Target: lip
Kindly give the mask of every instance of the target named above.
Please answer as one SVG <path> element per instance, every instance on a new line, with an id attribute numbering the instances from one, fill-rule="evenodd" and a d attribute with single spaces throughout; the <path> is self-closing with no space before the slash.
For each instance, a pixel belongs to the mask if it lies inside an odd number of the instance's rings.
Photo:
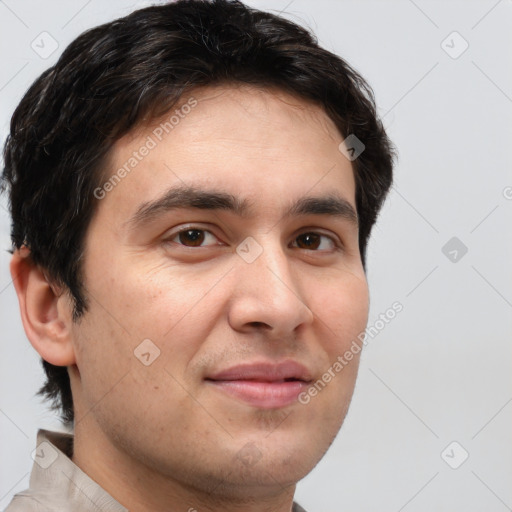
<path id="1" fill-rule="evenodd" d="M 288 360 L 276 364 L 268 362 L 248 363 L 231 367 L 209 376 L 205 379 L 208 384 L 213 385 L 216 389 L 253 406 L 266 409 L 281 408 L 296 402 L 300 393 L 308 388 L 312 379 L 310 373 L 305 366 L 295 361 Z"/>

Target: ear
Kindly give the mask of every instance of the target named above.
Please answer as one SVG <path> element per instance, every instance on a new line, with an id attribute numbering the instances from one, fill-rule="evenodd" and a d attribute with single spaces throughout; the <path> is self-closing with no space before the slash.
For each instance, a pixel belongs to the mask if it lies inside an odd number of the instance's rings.
<path id="1" fill-rule="evenodd" d="M 71 336 L 72 316 L 72 304 L 67 293 L 63 293 L 59 287 L 50 283 L 42 269 L 33 263 L 28 248 L 24 247 L 14 252 L 10 264 L 10 271 L 19 302 L 22 321 L 27 337 L 35 349 L 45 361 L 57 366 L 67 366 L 76 364 L 75 354 Z"/>

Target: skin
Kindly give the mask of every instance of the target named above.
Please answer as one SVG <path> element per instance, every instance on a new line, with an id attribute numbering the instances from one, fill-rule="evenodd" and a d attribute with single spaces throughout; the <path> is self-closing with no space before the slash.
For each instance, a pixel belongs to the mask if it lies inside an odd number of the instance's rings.
<path id="1" fill-rule="evenodd" d="M 355 185 L 352 165 L 337 148 L 343 138 L 322 108 L 279 91 L 238 86 L 220 86 L 193 91 L 198 104 L 98 205 L 85 238 L 84 280 L 90 307 L 78 323 L 71 322 L 72 303 L 67 292 L 50 283 L 40 269 L 31 264 L 28 249 L 15 252 L 11 265 L 26 333 L 37 352 L 50 363 L 68 366 L 75 408 L 75 444 L 73 461 L 115 498 L 133 512 L 170 510 L 290 512 L 296 483 L 313 469 L 335 438 L 346 415 L 354 387 L 359 361 L 359 354 L 308 403 L 268 409 L 259 408 L 228 395 L 204 380 L 207 375 L 247 361 L 293 359 L 305 365 L 316 382 L 366 327 L 368 312 L 368 287 L 358 247 L 358 226 L 350 220 L 323 214 L 283 218 L 284 209 L 298 197 L 337 193 L 355 207 Z M 252 214 L 242 218 L 229 211 L 191 209 L 167 211 L 138 229 L 126 224 L 141 203 L 155 199 L 170 187 L 185 184 L 223 191 L 252 202 Z M 154 126 L 138 129 L 117 142 L 111 153 L 107 179 L 146 141 Z M 263 253 L 250 264 L 243 260 L 235 250 L 249 235 L 257 241 Z M 151 339 L 161 354 L 147 367 L 133 353 L 143 339 Z M 184 247 L 190 240 L 177 235 L 191 224 L 205 236 L 201 246 Z M 303 233 L 321 233 L 312 249 L 305 248 Z"/>

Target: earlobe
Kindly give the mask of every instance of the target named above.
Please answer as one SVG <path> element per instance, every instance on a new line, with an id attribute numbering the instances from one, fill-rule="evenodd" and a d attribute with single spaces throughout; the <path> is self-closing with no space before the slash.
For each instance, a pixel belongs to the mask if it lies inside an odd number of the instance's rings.
<path id="1" fill-rule="evenodd" d="M 71 335 L 72 317 L 71 312 L 71 304 L 66 294 L 56 286 L 51 284 L 40 267 L 34 264 L 30 257 L 30 252 L 25 246 L 14 252 L 10 264 L 10 270 L 14 286 L 18 297 L 22 322 L 27 336 L 33 346 L 43 359 L 56 366 L 68 366 L 76 363 L 74 348 Z"/>

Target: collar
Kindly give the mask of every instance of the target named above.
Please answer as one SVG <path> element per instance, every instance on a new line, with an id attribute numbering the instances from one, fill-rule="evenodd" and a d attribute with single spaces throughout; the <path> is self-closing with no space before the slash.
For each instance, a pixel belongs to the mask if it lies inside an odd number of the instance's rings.
<path id="1" fill-rule="evenodd" d="M 56 509 L 56 505 L 62 506 L 63 510 L 84 512 L 101 510 L 107 512 L 128 512 L 128 510 L 107 493 L 102 487 L 85 473 L 71 460 L 73 448 L 73 434 L 39 429 L 37 435 L 37 446 L 32 455 L 34 462 L 30 478 L 30 489 L 24 493 L 28 497 L 33 496 L 39 503 L 50 506 L 52 510 Z"/>

